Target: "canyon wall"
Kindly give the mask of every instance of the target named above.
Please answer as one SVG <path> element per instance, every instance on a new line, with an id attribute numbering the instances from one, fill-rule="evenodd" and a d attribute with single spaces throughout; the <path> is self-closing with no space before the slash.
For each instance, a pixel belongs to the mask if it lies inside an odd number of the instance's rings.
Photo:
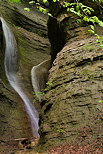
<path id="1" fill-rule="evenodd" d="M 18 52 L 18 75 L 20 79 L 20 83 L 25 92 L 31 100 L 32 103 L 33 99 L 33 95 L 32 93 L 33 91 L 31 83 L 31 68 L 35 65 L 39 64 L 41 62 L 50 58 L 50 46 L 47 35 L 47 21 L 48 17 L 47 16 L 42 14 L 36 10 L 31 10 L 31 12 L 28 12 L 24 11 L 25 4 L 17 4 L 2 2 L 0 2 L 0 16 L 4 18 L 9 25 L 9 26 L 11 30 L 14 34 L 17 42 Z M 27 117 L 22 101 L 19 97 L 11 87 L 8 82 L 5 75 L 4 66 L 5 45 L 1 22 L 0 24 L 0 90 L 0 139 L 4 141 L 10 140 L 12 139 L 24 137 L 28 137 L 32 136 L 31 132 L 30 123 Z M 1 149 L 4 146 L 2 145 Z"/>
<path id="2" fill-rule="evenodd" d="M 50 10 L 52 14 L 53 14 L 55 18 L 50 17 L 48 23 L 49 37 L 52 47 L 52 55 L 53 63 L 52 67 L 49 72 L 49 78 L 48 82 L 53 84 L 52 86 L 47 88 L 48 89 L 44 97 L 44 101 L 41 103 L 42 107 L 42 110 L 40 118 L 40 132 L 41 138 L 39 144 L 39 148 L 46 149 L 58 145 L 64 144 L 68 142 L 72 144 L 86 145 L 97 141 L 102 144 L 103 130 L 102 131 L 103 120 L 103 105 L 102 101 L 103 97 L 103 73 L 102 69 L 103 61 L 103 49 L 101 48 L 99 43 L 96 43 L 96 38 L 92 35 L 88 33 L 89 26 L 85 22 L 79 23 L 75 20 L 79 17 L 71 13 L 67 13 L 61 6 L 61 1 L 54 4 L 51 0 L 50 3 Z M 96 10 L 93 14 L 99 17 L 100 13 L 95 4 L 90 3 L 84 0 L 83 3 L 93 7 Z M 96 27 L 96 33 L 102 35 L 103 28 Z"/>

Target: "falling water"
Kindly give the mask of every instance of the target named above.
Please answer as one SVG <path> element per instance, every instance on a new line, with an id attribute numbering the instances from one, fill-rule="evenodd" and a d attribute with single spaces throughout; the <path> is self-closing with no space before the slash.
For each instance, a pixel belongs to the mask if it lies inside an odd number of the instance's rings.
<path id="1" fill-rule="evenodd" d="M 43 94 L 41 93 L 43 89 L 45 89 L 48 76 L 48 74 L 51 64 L 51 60 L 49 59 L 50 60 L 46 60 L 37 65 L 32 67 L 31 72 L 31 79 L 33 88 L 37 97 L 40 103 L 42 100 L 42 95 L 40 95 L 40 93 Z"/>
<path id="2" fill-rule="evenodd" d="M 7 24 L 3 18 L 0 18 L 0 19 L 2 23 L 2 27 L 4 35 L 5 41 L 5 46 L 6 44 L 5 51 L 5 57 L 4 61 L 5 71 L 7 78 L 10 84 L 19 95 L 23 101 L 24 103 L 25 108 L 26 110 L 31 123 L 32 130 L 33 136 L 39 137 L 38 130 L 39 129 L 38 125 L 39 117 L 37 112 L 33 105 L 32 105 L 30 101 L 23 91 L 21 87 L 20 88 L 19 83 L 17 75 L 16 76 L 17 70 L 17 48 L 16 41 L 13 34 L 12 33 L 9 28 Z"/>

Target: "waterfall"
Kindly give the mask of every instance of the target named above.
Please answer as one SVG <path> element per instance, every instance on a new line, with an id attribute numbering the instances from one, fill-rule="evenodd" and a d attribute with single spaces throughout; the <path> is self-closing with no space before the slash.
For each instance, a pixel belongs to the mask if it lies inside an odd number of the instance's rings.
<path id="1" fill-rule="evenodd" d="M 1 16 L 0 20 L 1 20 L 3 32 L 5 40 L 5 55 L 4 62 L 5 72 L 8 80 L 10 84 L 19 95 L 23 101 L 24 102 L 24 106 L 30 120 L 31 124 L 31 125 L 33 136 L 39 137 L 38 131 L 39 127 L 38 125 L 39 117 L 38 113 L 35 108 L 31 103 L 27 96 L 26 95 L 23 91 L 19 84 L 19 81 L 17 75 L 17 46 L 16 41 L 14 37 L 14 36 L 10 30 L 10 29 L 4 19 Z"/>
<path id="2" fill-rule="evenodd" d="M 48 74 L 51 64 L 51 60 L 49 59 L 50 60 L 46 60 L 37 65 L 32 67 L 31 72 L 31 79 L 33 88 L 37 97 L 40 103 L 42 100 L 42 95 L 40 95 L 40 91 L 41 93 L 42 91 L 46 86 L 47 78 L 48 78 Z"/>

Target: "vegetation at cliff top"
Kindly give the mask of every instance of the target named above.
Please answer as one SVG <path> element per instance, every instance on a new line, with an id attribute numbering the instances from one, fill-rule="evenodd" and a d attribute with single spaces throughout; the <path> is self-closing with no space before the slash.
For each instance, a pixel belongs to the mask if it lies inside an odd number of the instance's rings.
<path id="1" fill-rule="evenodd" d="M 92 12 L 94 12 L 94 9 L 91 7 L 87 6 L 80 2 L 82 1 L 78 0 L 74 0 L 74 2 L 70 2 L 64 1 L 62 2 L 58 0 L 53 0 L 54 3 L 59 2 L 61 3 L 59 4 L 63 5 L 61 6 L 67 10 L 67 12 L 70 12 L 78 16 L 77 22 L 81 22 L 83 21 L 89 24 L 87 25 L 90 25 L 90 30 L 87 30 L 92 34 L 94 34 L 97 38 L 97 42 L 99 42 L 101 47 L 103 48 L 103 37 L 102 37 L 95 33 L 95 26 L 98 25 L 102 27 L 103 27 L 103 21 L 101 20 L 96 16 L 92 16 Z M 39 1 L 29 1 L 29 4 L 34 5 L 37 7 L 39 11 L 45 14 L 47 14 L 52 17 L 55 18 L 57 17 L 54 16 L 46 9 L 41 5 L 41 1 L 37 0 Z M 90 0 L 94 3 L 97 3 L 99 6 L 99 10 L 100 8 L 102 12 L 102 4 L 101 4 L 103 1 L 103 0 Z M 9 2 L 14 2 L 18 3 L 23 1 L 20 0 L 9 0 Z M 29 12 L 30 10 L 30 8 L 26 7 L 28 8 L 24 8 L 24 10 Z M 42 0 L 43 3 L 45 3 L 49 2 L 49 0 Z"/>
<path id="2" fill-rule="evenodd" d="M 20 0 L 7 0 L 10 2 L 20 3 L 22 1 Z"/>

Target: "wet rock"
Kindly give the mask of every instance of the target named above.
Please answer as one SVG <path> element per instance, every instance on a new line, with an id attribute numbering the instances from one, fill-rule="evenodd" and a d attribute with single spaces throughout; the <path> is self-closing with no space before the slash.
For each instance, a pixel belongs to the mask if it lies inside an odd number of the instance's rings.
<path id="1" fill-rule="evenodd" d="M 30 139 L 25 138 L 21 139 L 18 139 L 18 143 L 19 141 L 18 145 L 19 149 L 31 149 L 35 147 L 37 145 L 39 138 L 32 138 Z"/>
<path id="2" fill-rule="evenodd" d="M 50 58 L 50 45 L 47 36 L 47 28 L 46 24 L 47 20 L 47 16 L 43 15 L 36 10 L 32 11 L 29 13 L 25 11 L 24 10 L 25 5 L 20 4 L 14 4 L 6 2 L 0 2 L 0 16 L 1 16 L 5 19 L 9 26 L 11 30 L 14 34 L 17 42 L 18 50 L 18 76 L 20 80 L 20 83 L 22 87 L 32 102 L 33 98 L 32 93 L 33 89 L 32 88 L 30 76 L 30 72 L 32 67 L 49 58 Z M 0 22 L 0 90 L 0 139 L 7 140 L 11 139 L 24 137 L 27 138 L 31 136 L 32 136 L 30 125 L 30 122 L 25 111 L 22 100 L 19 97 L 10 86 L 5 76 L 4 65 L 4 53 L 5 45 L 2 30 L 2 26 Z M 2 152 L 2 147 L 0 144 L 0 152 Z"/>
<path id="3" fill-rule="evenodd" d="M 18 142 L 20 143 L 18 145 L 20 149 L 31 149 L 31 145 L 30 147 L 31 141 L 28 139 L 24 139 Z"/>

